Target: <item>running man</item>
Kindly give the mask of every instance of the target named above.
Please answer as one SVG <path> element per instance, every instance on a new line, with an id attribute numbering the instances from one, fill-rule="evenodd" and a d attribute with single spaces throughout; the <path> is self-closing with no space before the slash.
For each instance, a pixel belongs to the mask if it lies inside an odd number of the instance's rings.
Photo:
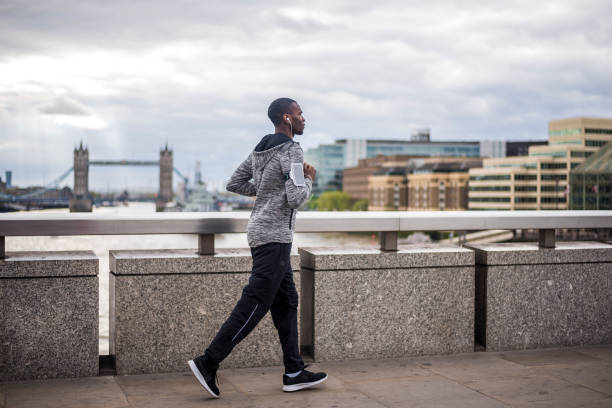
<path id="1" fill-rule="evenodd" d="M 235 171 L 228 182 L 227 190 L 243 195 L 256 197 L 255 204 L 248 223 L 247 236 L 253 259 L 253 267 L 249 281 L 235 307 L 203 355 L 188 361 L 189 366 L 200 383 L 213 397 L 218 398 L 220 394 L 216 381 L 216 372 L 221 362 L 231 353 L 232 349 L 253 330 L 266 313 L 270 311 L 282 347 L 285 370 L 283 377 L 283 391 L 289 392 L 296 391 L 321 383 L 327 379 L 327 374 L 307 371 L 299 351 L 298 342 L 297 319 L 298 296 L 293 279 L 290 256 L 297 209 L 309 198 L 316 175 L 315 167 L 303 162 L 303 152 L 299 144 L 293 140 L 295 135 L 302 135 L 306 123 L 297 101 L 287 98 L 279 98 L 272 102 L 268 110 L 268 116 L 275 126 L 275 133 L 264 136 L 247 158 Z"/>

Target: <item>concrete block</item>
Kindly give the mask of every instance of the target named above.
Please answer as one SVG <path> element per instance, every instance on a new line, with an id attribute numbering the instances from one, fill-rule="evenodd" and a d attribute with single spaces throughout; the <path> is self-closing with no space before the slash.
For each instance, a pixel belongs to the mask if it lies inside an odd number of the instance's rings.
<path id="1" fill-rule="evenodd" d="M 64 251 L 60 252 L 8 252 L 6 259 L 0 259 L 0 381 L 93 376 L 98 375 L 98 264 L 99 260 L 92 251 Z"/>
<path id="2" fill-rule="evenodd" d="M 382 358 L 473 352 L 474 316 L 474 252 L 453 246 L 429 245 L 403 246 L 396 252 L 362 249 L 301 248 L 302 270 L 302 345 L 312 347 L 315 361 Z"/>
<path id="3" fill-rule="evenodd" d="M 110 251 L 110 353 L 115 355 L 117 374 L 155 373 L 187 370 L 187 360 L 202 354 L 239 299 L 243 288 L 248 282 L 252 266 L 250 249 L 218 249 L 214 255 L 197 255 L 195 249 L 183 250 Z M 282 352 L 276 330 L 268 313 L 251 334 L 239 344 L 223 363 L 222 367 L 244 367 L 282 365 Z M 297 255 L 292 255 L 292 265 L 295 271 L 296 288 L 299 294 L 299 259 Z"/>
<path id="4" fill-rule="evenodd" d="M 608 343 L 612 343 L 612 245 L 596 242 L 558 242 L 556 248 L 538 248 L 537 243 L 517 243 L 469 245 L 476 253 L 476 305 L 476 339 L 490 351 L 496 351 Z"/>

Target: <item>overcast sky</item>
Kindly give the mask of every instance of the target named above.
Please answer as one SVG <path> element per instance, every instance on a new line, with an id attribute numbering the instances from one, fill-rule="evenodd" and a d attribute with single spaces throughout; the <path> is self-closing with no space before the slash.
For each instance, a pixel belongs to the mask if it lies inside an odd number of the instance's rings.
<path id="1" fill-rule="evenodd" d="M 277 97 L 288 96 L 300 102 L 307 124 L 304 135 L 297 138 L 305 149 L 340 138 L 408 138 L 415 127 L 430 127 L 433 140 L 546 139 L 548 120 L 576 116 L 612 117 L 612 2 L 608 1 L 363 1 L 359 0 L 287 2 L 269 0 L 249 1 L 14 1 L 0 0 L 0 175 L 11 168 L 14 183 L 23 186 L 50 182 L 72 166 L 72 149 L 81 140 L 89 146 L 91 160 L 158 159 L 160 148 L 167 140 L 174 150 L 174 166 L 192 179 L 196 160 L 201 160 L 204 179 L 214 186 L 220 186 L 263 135 L 274 130 L 266 115 L 268 104 Z M 158 190 L 158 168 L 90 168 L 90 189 L 101 190 L 127 188 Z"/>

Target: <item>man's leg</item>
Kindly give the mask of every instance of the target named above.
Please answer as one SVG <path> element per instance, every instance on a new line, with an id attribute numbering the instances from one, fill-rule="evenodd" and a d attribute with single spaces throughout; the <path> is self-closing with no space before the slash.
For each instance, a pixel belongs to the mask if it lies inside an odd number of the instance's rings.
<path id="1" fill-rule="evenodd" d="M 304 368 L 304 363 L 299 351 L 298 341 L 297 318 L 298 295 L 295 286 L 293 278 L 293 273 L 290 262 L 290 252 L 291 246 L 289 245 L 284 254 L 286 258 L 286 267 L 283 278 L 270 309 L 273 321 L 278 333 L 283 352 L 283 357 L 285 369 L 285 373 L 296 373 Z"/>
<path id="2" fill-rule="evenodd" d="M 287 268 L 285 274 L 270 310 L 282 346 L 285 369 L 285 375 L 283 375 L 283 391 L 288 392 L 292 392 L 297 391 L 314 386 L 323 382 L 327 379 L 327 374 L 322 372 L 315 373 L 304 369 L 305 367 L 298 348 L 297 315 L 298 297 L 293 279 L 293 274 L 290 266 L 290 262 L 287 262 Z M 286 258 L 290 259 L 288 253 Z"/>
<path id="3" fill-rule="evenodd" d="M 253 260 L 253 267 L 248 285 L 244 287 L 241 298 L 207 349 L 205 355 L 207 360 L 215 370 L 220 362 L 228 356 L 234 347 L 252 331 L 268 311 L 283 279 L 287 266 L 285 257 L 283 256 L 284 248 L 287 244 L 271 243 L 251 249 Z"/>

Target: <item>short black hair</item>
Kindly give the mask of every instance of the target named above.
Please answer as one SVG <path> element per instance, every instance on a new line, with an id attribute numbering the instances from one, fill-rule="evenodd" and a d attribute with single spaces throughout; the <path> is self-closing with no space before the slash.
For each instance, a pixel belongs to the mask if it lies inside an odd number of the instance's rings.
<path id="1" fill-rule="evenodd" d="M 268 116 L 275 126 L 279 126 L 282 122 L 282 118 L 284 113 L 290 113 L 290 107 L 292 103 L 298 103 L 294 100 L 289 98 L 283 97 L 275 100 L 271 103 L 268 109 Z"/>

